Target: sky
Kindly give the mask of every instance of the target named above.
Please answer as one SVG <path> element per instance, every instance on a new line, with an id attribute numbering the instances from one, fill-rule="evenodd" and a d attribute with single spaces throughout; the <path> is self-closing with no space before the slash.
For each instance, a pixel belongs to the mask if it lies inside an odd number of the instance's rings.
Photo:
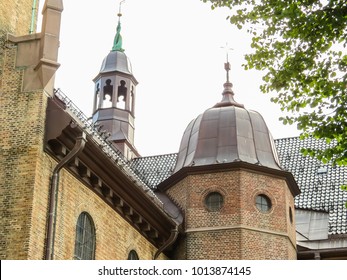
<path id="1" fill-rule="evenodd" d="M 228 54 L 231 65 L 230 79 L 234 86 L 235 100 L 249 109 L 257 111 L 263 116 L 274 138 L 290 137 L 300 135 L 294 126 L 285 126 L 278 120 L 282 113 L 278 105 L 271 103 L 271 96 L 262 94 L 259 88 L 262 82 L 262 73 L 255 70 L 245 70 L 241 65 L 245 63 L 244 55 L 252 51 L 250 47 L 251 37 L 245 30 L 239 30 L 228 22 L 227 17 L 230 10 L 223 8 L 212 10 L 209 3 L 204 3 L 200 0 L 127 0 L 121 5 L 122 13 L 121 21 L 122 29 L 123 47 L 132 64 L 133 74 L 139 83 L 136 90 L 135 131 L 135 145 L 142 156 L 165 154 L 178 152 L 182 135 L 189 122 L 222 99 L 223 84 L 226 80 L 224 65 L 226 61 L 226 43 L 231 49 Z M 56 74 L 55 88 L 60 88 L 88 117 L 92 115 L 94 84 L 92 80 L 98 74 L 103 59 L 111 50 L 118 20 L 117 16 L 120 0 L 105 0 L 93 1 L 77 0 L 65 1 L 61 27 L 59 57 L 58 61 L 61 65 Z"/>

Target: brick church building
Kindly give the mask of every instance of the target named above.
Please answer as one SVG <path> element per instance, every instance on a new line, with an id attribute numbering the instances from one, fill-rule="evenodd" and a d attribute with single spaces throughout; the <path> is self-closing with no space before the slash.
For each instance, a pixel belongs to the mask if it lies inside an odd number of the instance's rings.
<path id="1" fill-rule="evenodd" d="M 54 75 L 59 67 L 58 57 L 60 22 L 63 5 L 62 0 L 45 0 L 41 33 L 27 33 L 28 26 L 35 26 L 32 15 L 33 0 L 2 0 L 0 4 L 0 114 L 1 118 L 0 139 L 1 182 L 0 259 L 248 259 L 347 259 L 347 193 L 341 190 L 340 186 L 347 183 L 347 167 L 326 165 L 300 154 L 301 147 L 323 148 L 326 144 L 314 139 L 301 140 L 297 138 L 273 139 L 262 116 L 236 101 L 229 77 L 229 62 L 225 63 L 226 81 L 221 87 L 222 97 L 189 123 L 183 135 L 178 153 L 143 157 L 134 145 L 135 117 L 136 93 L 137 81 L 132 71 L 129 59 L 122 48 L 119 22 L 112 50 L 105 57 L 95 78 L 93 113 L 89 119 L 62 91 L 55 89 Z"/>

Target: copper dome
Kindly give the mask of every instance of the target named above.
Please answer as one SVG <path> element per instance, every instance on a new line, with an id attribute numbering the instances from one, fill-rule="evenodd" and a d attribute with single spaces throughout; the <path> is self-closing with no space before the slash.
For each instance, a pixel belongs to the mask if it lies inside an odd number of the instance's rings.
<path id="1" fill-rule="evenodd" d="M 232 84 L 228 81 L 224 85 L 223 99 L 212 108 L 207 110 L 191 122 L 186 129 L 181 141 L 175 172 L 186 166 L 197 166 L 227 163 L 239 161 L 263 166 L 279 170 L 281 169 L 273 139 L 263 118 L 259 113 L 254 111 L 245 109 L 244 106 L 238 103 L 233 99 Z"/>

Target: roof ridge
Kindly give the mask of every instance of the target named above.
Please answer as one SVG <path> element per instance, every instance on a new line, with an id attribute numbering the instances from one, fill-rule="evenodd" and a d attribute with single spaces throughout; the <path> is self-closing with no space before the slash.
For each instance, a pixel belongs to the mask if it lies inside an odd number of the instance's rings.
<path id="1" fill-rule="evenodd" d="M 289 139 L 299 138 L 301 141 L 300 136 L 291 136 L 289 137 L 284 137 L 278 138 L 274 138 L 274 141 L 282 140 Z"/>
<path id="2" fill-rule="evenodd" d="M 132 160 L 132 161 L 138 159 L 143 159 L 150 158 L 161 157 L 165 156 L 178 155 L 178 153 L 167 153 L 169 154 L 154 155 L 137 157 L 133 159 Z"/>

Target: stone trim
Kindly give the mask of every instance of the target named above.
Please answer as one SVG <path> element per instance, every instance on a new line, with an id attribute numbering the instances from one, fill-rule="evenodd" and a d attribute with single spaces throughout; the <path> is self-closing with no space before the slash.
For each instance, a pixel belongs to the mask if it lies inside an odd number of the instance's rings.
<path id="1" fill-rule="evenodd" d="M 293 248 L 296 248 L 296 244 L 293 243 L 288 234 L 287 234 L 283 232 L 279 232 L 268 230 L 261 229 L 247 226 L 236 225 L 236 226 L 213 227 L 208 227 L 196 228 L 188 229 L 184 232 L 187 233 L 205 232 L 210 231 L 223 231 L 228 230 L 243 229 L 258 232 L 284 237 L 289 239 L 291 244 L 292 244 Z"/>

